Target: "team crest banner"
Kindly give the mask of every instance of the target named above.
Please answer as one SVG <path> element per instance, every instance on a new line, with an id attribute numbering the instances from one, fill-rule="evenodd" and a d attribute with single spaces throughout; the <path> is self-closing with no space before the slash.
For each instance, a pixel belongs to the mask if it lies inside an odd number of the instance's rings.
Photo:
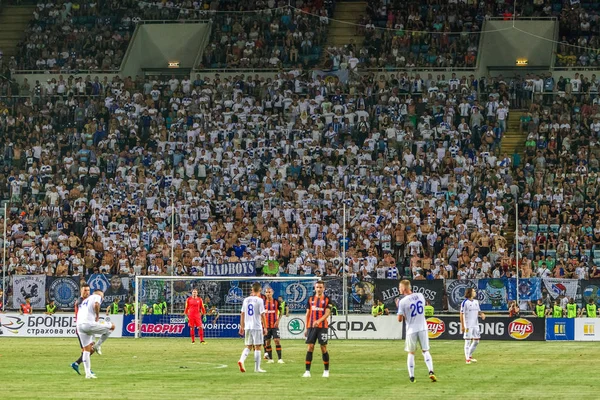
<path id="1" fill-rule="evenodd" d="M 25 298 L 29 298 L 33 309 L 45 309 L 46 298 L 45 294 L 46 290 L 46 275 L 15 275 L 13 278 L 13 307 L 16 309 L 20 309 L 20 305 L 25 303 Z"/>
<path id="2" fill-rule="evenodd" d="M 130 287 L 131 285 L 129 276 L 125 275 L 121 276 L 108 274 L 92 274 L 87 277 L 87 282 L 90 287 L 90 291 L 101 290 L 104 292 L 104 300 L 102 304 L 103 308 L 108 306 L 116 299 L 122 308 L 130 295 Z"/>
<path id="3" fill-rule="evenodd" d="M 60 309 L 70 309 L 74 308 L 75 303 L 80 294 L 79 283 L 78 277 L 66 276 L 68 277 L 47 277 L 46 281 L 46 285 L 48 289 L 48 293 L 49 299 L 54 300 L 56 305 Z"/>

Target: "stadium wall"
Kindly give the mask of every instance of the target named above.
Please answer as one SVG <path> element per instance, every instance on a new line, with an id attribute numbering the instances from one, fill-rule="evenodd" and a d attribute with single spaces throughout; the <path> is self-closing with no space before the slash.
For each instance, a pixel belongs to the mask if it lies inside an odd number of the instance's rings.
<path id="1" fill-rule="evenodd" d="M 198 22 L 197 23 L 175 24 L 146 24 L 138 26 L 128 50 L 126 59 L 123 64 L 122 75 L 131 76 L 139 75 L 144 68 L 155 69 L 168 67 L 168 63 L 172 61 L 178 61 L 181 68 L 192 68 L 199 54 L 204 51 L 210 32 L 210 22 Z"/>
<path id="2" fill-rule="evenodd" d="M 503 66 L 508 71 L 519 69 L 516 65 L 517 59 L 524 59 L 528 61 L 527 68 L 536 67 L 547 70 L 553 66 L 558 30 L 558 22 L 554 20 L 519 20 L 515 21 L 493 20 L 487 20 L 484 25 L 480 46 L 478 69 L 478 76 L 487 75 L 488 68 L 498 69 Z"/>

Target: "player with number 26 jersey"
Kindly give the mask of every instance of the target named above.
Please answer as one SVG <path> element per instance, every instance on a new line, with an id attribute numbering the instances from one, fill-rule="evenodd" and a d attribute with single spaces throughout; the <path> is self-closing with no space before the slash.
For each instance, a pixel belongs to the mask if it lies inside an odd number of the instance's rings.
<path id="1" fill-rule="evenodd" d="M 406 329 L 405 351 L 408 352 L 407 363 L 410 381 L 414 384 L 415 380 L 414 369 L 414 354 L 417 348 L 417 344 L 420 344 L 425 362 L 429 370 L 429 377 L 432 382 L 438 381 L 433 370 L 433 362 L 429 350 L 429 345 L 428 330 L 424 310 L 426 303 L 423 294 L 419 293 L 413 293 L 410 281 L 404 280 L 399 283 L 399 290 L 403 297 L 398 304 L 398 322 L 404 321 Z"/>
<path id="2" fill-rule="evenodd" d="M 427 331 L 427 325 L 424 313 L 425 300 L 423 294 L 419 293 L 413 293 L 406 296 L 400 300 L 398 308 L 398 315 L 402 315 L 406 325 L 406 336 L 423 331 Z"/>

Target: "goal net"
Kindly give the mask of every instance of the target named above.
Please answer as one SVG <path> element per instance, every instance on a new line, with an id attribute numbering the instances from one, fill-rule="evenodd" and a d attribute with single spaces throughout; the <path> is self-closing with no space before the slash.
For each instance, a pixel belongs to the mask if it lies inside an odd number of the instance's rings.
<path id="1" fill-rule="evenodd" d="M 191 295 L 193 289 L 198 289 L 198 296 L 203 299 L 207 314 L 203 320 L 205 338 L 238 338 L 241 305 L 244 298 L 250 295 L 252 283 L 257 282 L 261 284 L 263 292 L 269 286 L 274 292 L 274 298 L 284 302 L 290 313 L 304 312 L 307 300 L 314 292 L 314 283 L 320 279 L 316 277 L 231 277 L 161 276 L 137 276 L 135 280 L 135 292 L 134 315 L 125 317 L 126 335 L 138 337 L 189 337 L 189 329 L 184 313 L 186 299 Z"/>

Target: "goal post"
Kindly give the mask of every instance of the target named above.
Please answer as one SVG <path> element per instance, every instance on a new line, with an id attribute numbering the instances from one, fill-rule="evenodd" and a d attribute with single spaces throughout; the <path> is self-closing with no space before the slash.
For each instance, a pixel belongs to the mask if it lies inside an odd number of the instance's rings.
<path id="1" fill-rule="evenodd" d="M 256 282 L 261 284 L 263 292 L 266 287 L 273 289 L 275 299 L 281 298 L 285 303 L 290 313 L 304 312 L 308 298 L 314 294 L 314 284 L 321 278 L 313 276 L 307 277 L 299 276 L 283 277 L 249 276 L 136 276 L 134 292 L 135 293 L 134 314 L 125 320 L 127 335 L 137 337 L 182 337 L 189 336 L 189 329 L 184 316 L 185 301 L 190 296 L 193 289 L 198 289 L 198 294 L 204 301 L 207 313 L 204 323 L 204 334 L 206 338 L 238 338 L 240 308 L 244 298 L 250 295 L 252 284 Z"/>

